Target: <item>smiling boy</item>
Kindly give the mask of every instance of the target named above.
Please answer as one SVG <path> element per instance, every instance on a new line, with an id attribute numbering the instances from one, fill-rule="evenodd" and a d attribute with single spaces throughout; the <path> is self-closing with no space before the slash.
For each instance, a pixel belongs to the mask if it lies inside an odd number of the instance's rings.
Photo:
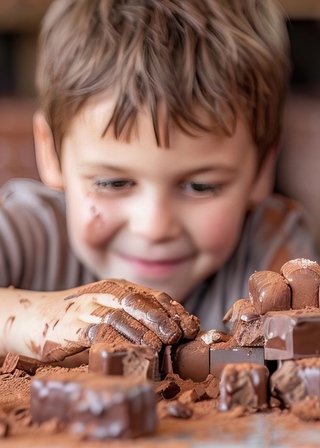
<path id="1" fill-rule="evenodd" d="M 39 172 L 44 183 L 55 190 L 33 182 L 12 181 L 3 188 L 1 209 L 0 282 L 2 286 L 44 291 L 65 290 L 103 279 L 124 279 L 168 294 L 200 318 L 203 328 L 221 328 L 222 317 L 235 300 L 247 296 L 247 281 L 253 270 L 277 270 L 289 259 L 299 257 L 315 259 L 312 239 L 299 206 L 288 199 L 271 195 L 274 169 L 281 131 L 281 118 L 289 71 L 287 34 L 282 16 L 276 2 L 260 0 L 155 1 L 56 0 L 46 15 L 40 37 L 37 82 L 40 103 L 34 122 L 35 145 Z M 49 325 L 52 340 L 63 345 L 62 339 L 75 342 L 67 353 L 81 349 L 74 320 L 98 324 L 105 315 L 91 306 L 95 298 L 76 294 L 82 315 L 65 306 L 64 300 L 69 292 L 41 294 L 24 291 L 33 308 L 32 315 L 40 325 Z M 28 329 L 25 324 L 20 336 L 15 331 L 25 317 L 18 290 L 3 290 L 1 328 L 18 342 L 10 342 L 10 349 L 30 353 L 21 340 Z M 59 312 L 69 327 L 66 337 L 64 325 L 47 324 Z M 38 337 L 39 352 L 32 355 L 42 358 L 48 333 Z M 99 296 L 99 306 L 114 306 Z M 13 311 L 14 318 L 8 333 L 8 319 Z M 9 350 L 5 343 L 2 352 Z"/>

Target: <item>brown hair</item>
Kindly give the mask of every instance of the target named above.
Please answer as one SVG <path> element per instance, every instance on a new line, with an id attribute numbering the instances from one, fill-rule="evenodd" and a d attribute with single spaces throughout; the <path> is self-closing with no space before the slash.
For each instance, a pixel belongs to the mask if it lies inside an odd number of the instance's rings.
<path id="1" fill-rule="evenodd" d="M 52 129 L 58 153 L 69 121 L 79 110 L 88 98 L 103 92 L 110 93 L 115 100 L 113 115 L 106 127 L 112 127 L 115 138 L 129 138 L 139 110 L 146 108 L 151 114 L 158 145 L 160 145 L 159 118 L 159 104 L 164 111 L 165 121 L 165 146 L 169 145 L 169 124 L 174 123 L 189 134 L 194 129 L 214 129 L 204 125 L 195 113 L 195 105 L 204 108 L 227 136 L 232 134 L 239 109 L 246 114 L 261 158 L 279 137 L 283 104 L 287 88 L 289 69 L 287 33 L 283 16 L 279 6 L 271 0 L 55 0 L 44 18 L 39 38 L 37 80 L 40 107 Z"/>

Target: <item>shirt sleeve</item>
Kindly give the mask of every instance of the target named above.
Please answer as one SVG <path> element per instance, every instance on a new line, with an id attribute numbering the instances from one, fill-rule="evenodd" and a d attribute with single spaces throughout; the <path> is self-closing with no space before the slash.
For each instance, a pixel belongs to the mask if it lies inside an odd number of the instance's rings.
<path id="1" fill-rule="evenodd" d="M 68 239 L 65 215 L 65 205 L 63 193 L 47 188 L 41 182 L 30 180 L 14 179 L 6 183 L 0 190 L 0 287 L 7 287 L 11 285 L 18 288 L 49 291 L 67 289 L 93 280 L 93 276 L 84 269 L 74 255 L 69 244 Z"/>

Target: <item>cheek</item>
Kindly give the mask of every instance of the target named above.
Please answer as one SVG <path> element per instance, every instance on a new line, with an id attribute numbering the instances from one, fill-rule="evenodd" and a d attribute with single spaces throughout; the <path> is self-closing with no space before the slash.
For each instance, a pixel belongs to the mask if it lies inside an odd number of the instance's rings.
<path id="1" fill-rule="evenodd" d="M 219 210 L 215 210 L 197 218 L 197 227 L 195 230 L 195 239 L 203 252 L 219 253 L 219 256 L 226 257 L 233 251 L 238 242 L 242 229 L 245 211 L 238 211 L 238 213 L 228 207 L 224 207 Z"/>
<path id="2" fill-rule="evenodd" d="M 93 247 L 97 247 L 106 244 L 109 239 L 110 235 L 110 218 L 103 208 L 99 207 L 95 205 L 91 205 L 88 212 L 88 216 L 86 224 L 84 227 L 84 242 L 88 245 Z"/>
<path id="3" fill-rule="evenodd" d="M 98 247 L 106 245 L 117 228 L 117 223 L 114 217 L 118 216 L 111 207 L 107 206 L 99 201 L 94 199 L 86 198 L 88 199 L 82 199 L 82 206 L 77 209 L 69 219 L 72 222 L 71 227 L 73 236 L 78 235 L 78 240 L 82 240 L 85 245 L 92 247 Z"/>

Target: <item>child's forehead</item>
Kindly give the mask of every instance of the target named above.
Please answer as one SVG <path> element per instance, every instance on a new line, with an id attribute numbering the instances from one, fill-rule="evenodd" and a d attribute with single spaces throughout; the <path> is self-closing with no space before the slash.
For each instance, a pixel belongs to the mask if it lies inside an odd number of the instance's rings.
<path id="1" fill-rule="evenodd" d="M 108 126 L 116 108 L 116 100 L 112 95 L 106 94 L 98 94 L 88 99 L 82 106 L 78 112 L 71 121 L 71 129 L 74 125 L 89 128 L 93 134 L 100 137 L 114 137 L 113 130 L 113 125 Z M 184 124 L 182 128 L 177 125 L 174 119 L 169 115 L 169 121 L 164 103 L 160 101 L 156 111 L 159 128 L 160 138 L 160 146 L 165 146 L 165 133 L 168 132 L 171 141 L 173 138 L 177 128 L 191 138 L 197 138 L 208 132 L 205 129 L 210 129 L 210 133 L 214 133 L 216 137 L 222 139 L 226 137 L 226 133 L 219 124 L 217 118 L 211 115 L 201 106 L 194 104 L 192 110 L 198 121 L 202 123 L 204 129 L 195 128 L 190 125 Z M 132 125 L 130 138 L 138 138 L 142 134 L 149 132 L 155 133 L 151 109 L 146 105 L 141 105 L 137 110 L 133 123 L 129 121 L 127 125 Z M 234 117 L 226 117 L 229 120 L 230 136 L 235 132 L 237 121 L 241 121 L 249 128 L 249 124 L 242 112 L 238 111 L 238 119 L 233 121 Z"/>

